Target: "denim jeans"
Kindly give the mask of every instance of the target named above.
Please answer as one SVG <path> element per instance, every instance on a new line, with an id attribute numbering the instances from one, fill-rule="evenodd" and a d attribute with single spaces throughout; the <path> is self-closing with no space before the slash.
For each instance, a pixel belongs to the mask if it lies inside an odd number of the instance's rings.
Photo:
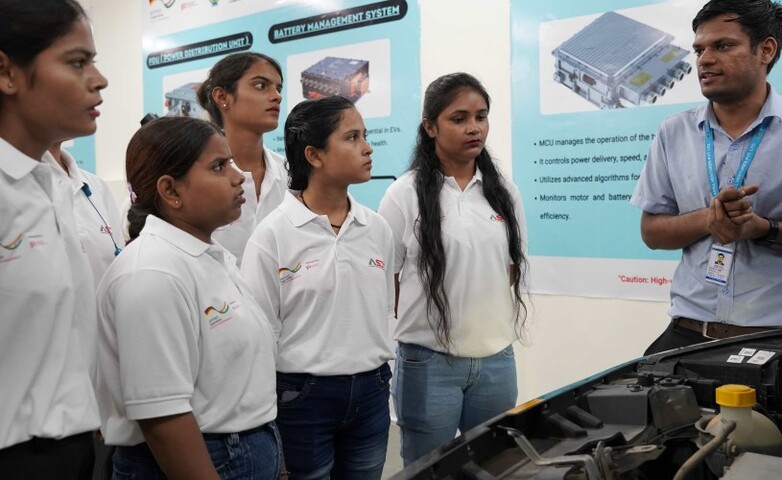
<path id="1" fill-rule="evenodd" d="M 392 374 L 387 363 L 375 370 L 355 375 L 323 376 L 277 372 L 278 415 L 277 421 L 281 434 L 286 467 L 292 480 L 319 480 L 323 479 L 346 480 L 365 480 L 380 479 L 385 461 L 390 423 L 389 406 L 389 383 Z"/>
<path id="2" fill-rule="evenodd" d="M 512 345 L 493 355 L 481 358 L 458 357 L 446 355 L 424 347 L 400 342 L 397 349 L 395 378 L 392 393 L 401 434 L 401 452 L 404 464 L 408 465 L 424 455 L 453 439 L 458 431 L 465 432 L 515 406 L 517 398 L 516 368 Z"/>
<path id="3" fill-rule="evenodd" d="M 203 434 L 208 452 L 221 480 L 278 480 L 281 475 L 281 456 L 279 431 L 273 421 L 261 427 L 244 432 L 231 434 Z M 146 443 L 130 447 L 117 447 L 113 457 L 113 480 L 162 480 L 166 479 Z"/>

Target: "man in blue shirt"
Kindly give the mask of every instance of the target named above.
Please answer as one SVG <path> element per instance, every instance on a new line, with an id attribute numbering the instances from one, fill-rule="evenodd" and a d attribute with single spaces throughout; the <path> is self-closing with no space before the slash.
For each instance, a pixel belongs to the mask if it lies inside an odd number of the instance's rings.
<path id="1" fill-rule="evenodd" d="M 765 80 L 779 56 L 782 39 L 782 6 L 769 0 L 712 0 L 703 7 L 693 20 L 694 44 L 701 92 L 709 103 L 666 119 L 650 148 L 648 159 L 631 200 L 632 204 L 642 209 L 641 230 L 643 241 L 652 249 L 682 249 L 682 259 L 675 272 L 671 288 L 671 325 L 648 349 L 647 354 L 718 338 L 723 338 L 782 326 L 782 251 L 777 219 L 782 219 L 782 99 Z"/>

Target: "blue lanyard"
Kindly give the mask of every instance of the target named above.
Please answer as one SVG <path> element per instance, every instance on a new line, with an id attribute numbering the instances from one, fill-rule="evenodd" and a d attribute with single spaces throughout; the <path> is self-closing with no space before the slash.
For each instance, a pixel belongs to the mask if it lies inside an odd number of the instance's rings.
<path id="1" fill-rule="evenodd" d="M 110 227 L 90 197 L 93 195 L 89 186 L 86 182 L 83 182 L 81 189 L 88 201 L 91 205 L 95 211 L 102 222 L 106 230 L 107 231 L 114 246 L 114 255 L 117 256 L 122 250 L 117 244 L 113 237 L 113 234 Z"/>
<path id="2" fill-rule="evenodd" d="M 746 174 L 767 129 L 772 117 L 766 117 L 756 129 L 753 135 L 749 145 L 742 159 L 732 183 L 735 188 L 740 188 L 743 184 Z M 719 185 L 716 171 L 716 167 L 714 151 L 714 132 L 707 119 L 704 126 L 705 138 L 705 157 L 707 174 L 710 187 L 711 195 L 715 198 L 719 193 Z"/>

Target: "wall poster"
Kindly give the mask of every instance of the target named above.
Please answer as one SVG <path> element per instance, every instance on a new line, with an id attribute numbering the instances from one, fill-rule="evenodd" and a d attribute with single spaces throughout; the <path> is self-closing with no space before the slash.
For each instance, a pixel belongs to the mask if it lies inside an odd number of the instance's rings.
<path id="1" fill-rule="evenodd" d="M 420 101 L 419 40 L 419 15 L 417 3 L 398 0 L 372 2 L 349 0 L 323 2 L 314 0 L 147 0 L 144 6 L 143 37 L 143 58 L 144 110 L 161 115 L 187 115 L 208 118 L 198 104 L 195 93 L 212 65 L 227 54 L 249 50 L 264 53 L 276 59 L 283 68 L 284 85 L 279 129 L 264 135 L 264 145 L 284 155 L 283 126 L 287 114 L 298 102 L 337 91 L 355 102 L 364 119 L 368 132 L 368 140 L 373 148 L 373 181 L 351 187 L 351 192 L 361 203 L 376 209 L 387 186 L 406 169 L 418 119 Z"/>
<path id="2" fill-rule="evenodd" d="M 571 1 L 554 2 L 511 2 L 514 178 L 524 197 L 530 241 L 529 249 L 533 292 L 541 293 L 667 301 L 673 272 L 681 252 L 677 251 L 651 251 L 640 238 L 640 211 L 628 203 L 646 158 L 647 151 L 660 123 L 667 117 L 702 103 L 691 45 L 694 38 L 690 22 L 704 2 L 698 1 L 611 0 Z"/>

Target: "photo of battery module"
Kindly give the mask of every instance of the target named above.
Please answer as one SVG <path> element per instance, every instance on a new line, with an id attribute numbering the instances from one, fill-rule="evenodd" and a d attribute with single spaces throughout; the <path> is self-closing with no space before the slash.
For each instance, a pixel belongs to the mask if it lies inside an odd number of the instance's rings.
<path id="1" fill-rule="evenodd" d="M 301 73 L 302 93 L 304 98 L 308 99 L 319 98 L 334 95 L 338 95 L 355 102 L 369 90 L 369 62 L 365 60 L 335 57 L 329 56 L 319 61 Z"/>
<path id="2" fill-rule="evenodd" d="M 352 100 L 364 119 L 381 118 L 392 115 L 392 93 L 395 87 L 401 91 L 397 83 L 392 82 L 391 60 L 392 56 L 391 42 L 387 39 L 379 39 L 366 42 L 344 44 L 317 50 L 309 50 L 290 55 L 284 59 L 286 86 L 283 94 L 286 100 L 283 107 L 288 111 L 302 101 L 336 95 Z"/>
<path id="3" fill-rule="evenodd" d="M 692 65 L 683 60 L 690 52 L 671 43 L 675 36 L 615 12 L 607 12 L 576 33 L 552 51 L 555 61 L 554 81 L 563 85 L 601 109 L 610 109 L 653 104 L 692 71 Z"/>

